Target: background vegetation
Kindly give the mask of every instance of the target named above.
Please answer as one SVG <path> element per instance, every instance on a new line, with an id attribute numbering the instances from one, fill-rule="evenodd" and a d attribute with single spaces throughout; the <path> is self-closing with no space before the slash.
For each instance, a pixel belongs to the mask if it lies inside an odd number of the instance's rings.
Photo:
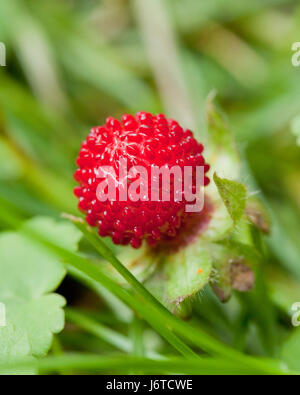
<path id="1" fill-rule="evenodd" d="M 137 111 L 165 112 L 194 130 L 199 139 L 206 143 L 208 136 L 205 120 L 206 99 L 213 89 L 229 120 L 243 159 L 243 181 L 263 202 L 271 219 L 271 234 L 266 240 L 267 248 L 259 279 L 259 289 L 243 297 L 234 295 L 228 304 L 222 305 L 207 288 L 194 300 L 192 320 L 188 323 L 173 318 L 157 305 L 130 278 L 132 290 L 149 299 L 145 318 L 131 311 L 142 312 L 141 301 L 132 293 L 99 274 L 92 264 L 75 254 L 76 232 L 66 227 L 52 229 L 50 222 L 45 224 L 51 236 L 69 249 L 54 251 L 62 260 L 74 263 L 58 292 L 67 299 L 66 328 L 53 339 L 41 335 L 45 321 L 52 322 L 50 312 L 43 322 L 36 323 L 30 343 L 35 352 L 28 352 L 28 342 L 12 328 L 10 333 L 0 335 L 0 346 L 7 347 L 8 342 L 22 344 L 15 356 L 45 356 L 50 345 L 50 357 L 36 361 L 29 360 L 17 368 L 31 371 L 37 369 L 63 373 L 89 372 L 222 373 L 281 373 L 300 370 L 300 333 L 291 324 L 292 304 L 300 301 L 300 99 L 300 69 L 291 65 L 291 43 L 300 40 L 300 9 L 298 1 L 284 0 L 135 0 L 2 0 L 0 4 L 0 40 L 7 45 L 7 67 L 0 67 L 0 216 L 2 260 L 17 273 L 33 270 L 25 293 L 1 268 L 0 297 L 14 290 L 16 297 L 32 301 L 40 298 L 39 310 L 56 311 L 64 305 L 62 299 L 50 301 L 48 293 L 54 290 L 64 276 L 59 267 L 37 271 L 28 266 L 22 254 L 22 236 L 6 233 L 29 219 L 41 216 L 58 219 L 62 212 L 77 214 L 76 201 L 72 194 L 75 159 L 81 142 L 92 126 L 103 123 L 108 114 L 118 117 L 125 112 L 133 113 Z M 63 316 L 53 319 L 51 332 L 59 332 L 63 326 Z M 32 250 L 32 262 L 43 260 L 47 252 Z M 0 351 L 2 371 L 12 357 Z M 208 352 L 212 357 L 194 358 L 194 352 Z M 6 250 L 19 252 L 11 263 Z M 38 228 L 40 219 L 30 222 L 32 228 Z M 23 319 L 30 314 L 24 309 L 18 315 Z M 81 249 L 90 250 L 87 242 L 82 241 Z M 113 260 L 107 251 L 102 252 L 109 260 Z M 273 357 L 268 362 L 262 357 Z"/>

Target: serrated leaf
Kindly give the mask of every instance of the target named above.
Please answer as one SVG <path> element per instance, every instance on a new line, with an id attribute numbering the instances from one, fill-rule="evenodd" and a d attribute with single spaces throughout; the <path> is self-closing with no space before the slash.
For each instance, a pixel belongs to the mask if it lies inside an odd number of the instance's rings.
<path id="1" fill-rule="evenodd" d="M 46 239 L 63 248 L 73 251 L 77 250 L 77 245 L 81 238 L 81 233 L 72 225 L 67 221 L 60 221 L 58 222 L 50 218 L 46 217 L 35 217 L 29 221 L 25 222 L 23 226 L 23 230 L 31 229 L 37 232 Z"/>
<path id="2" fill-rule="evenodd" d="M 182 313 L 180 305 L 184 300 L 196 294 L 208 283 L 212 267 L 210 254 L 202 243 L 198 240 L 174 253 L 161 255 L 157 261 L 156 266 L 157 269 L 154 276 L 147 280 L 145 284 L 152 293 L 157 297 L 172 311 L 180 314 Z"/>
<path id="3" fill-rule="evenodd" d="M 167 295 L 172 303 L 178 303 L 186 298 L 195 294 L 202 289 L 204 285 L 208 282 L 211 270 L 211 259 L 206 249 L 199 242 L 182 250 L 167 259 L 164 265 L 166 274 L 168 276 L 167 289 Z"/>
<path id="4" fill-rule="evenodd" d="M 218 177 L 216 173 L 214 175 L 214 181 L 216 185 L 224 203 L 232 219 L 235 224 L 240 220 L 244 213 L 246 205 L 247 191 L 245 186 L 237 181 L 233 181 L 226 179 Z"/>
<path id="5" fill-rule="evenodd" d="M 61 331 L 64 326 L 64 314 L 62 309 L 66 301 L 59 295 L 51 293 L 56 289 L 63 279 L 66 273 L 65 268 L 49 250 L 26 235 L 29 229 L 34 229 L 47 238 L 72 251 L 76 250 L 77 244 L 81 236 L 79 232 L 69 223 L 58 223 L 48 218 L 36 218 L 25 223 L 22 229 L 18 232 L 8 232 L 0 235 L 0 300 L 6 307 L 7 328 L 0 328 L 0 344 L 5 341 L 6 347 L 0 349 L 0 359 L 22 357 L 26 355 L 41 356 L 46 354 L 52 342 L 52 335 Z M 20 339 L 15 342 L 15 338 Z"/>
<path id="6" fill-rule="evenodd" d="M 25 331 L 21 329 L 16 329 L 12 324 L 8 323 L 5 328 L 1 328 L 0 344 L 1 356 L 0 361 L 6 364 L 13 362 L 15 359 L 22 358 L 22 359 L 27 358 L 31 350 L 29 341 L 27 335 Z M 8 369 L 6 370 L 1 370 L 0 375 L 9 375 L 13 374 L 24 375 L 36 373 L 33 369 L 18 369 L 13 371 Z"/>
<path id="7" fill-rule="evenodd" d="M 64 298 L 57 294 L 48 294 L 50 295 L 45 295 L 36 300 L 24 301 L 16 301 L 9 300 L 6 302 L 7 314 L 7 319 L 14 324 L 15 328 L 23 328 L 28 336 L 31 347 L 31 354 L 35 356 L 42 356 L 46 354 L 52 342 L 52 333 L 58 333 L 64 328 L 64 313 L 62 309 L 66 303 Z"/>

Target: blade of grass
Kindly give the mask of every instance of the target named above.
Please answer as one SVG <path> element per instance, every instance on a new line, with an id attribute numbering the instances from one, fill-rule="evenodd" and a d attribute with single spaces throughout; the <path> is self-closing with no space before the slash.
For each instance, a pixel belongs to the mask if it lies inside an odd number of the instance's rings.
<path id="1" fill-rule="evenodd" d="M 131 355 L 138 357 L 144 357 L 145 355 L 145 351 L 143 335 L 143 321 L 136 315 L 134 315 L 130 326 L 130 335 L 132 342 L 132 350 Z M 141 375 L 145 373 L 140 369 L 131 372 L 132 375 Z"/>
<path id="2" fill-rule="evenodd" d="M 140 318 L 135 315 L 133 318 L 131 325 L 131 329 L 132 347 L 132 355 L 139 357 L 141 357 L 145 356 L 145 349 L 143 339 L 143 322 Z"/>
<path id="3" fill-rule="evenodd" d="M 131 353 L 132 347 L 130 339 L 128 338 L 92 319 L 85 314 L 73 309 L 69 308 L 65 310 L 66 316 L 67 321 L 71 322 L 89 333 L 94 335 L 114 347 L 118 349 L 127 353 Z"/>
<path id="4" fill-rule="evenodd" d="M 61 370 L 69 369 L 81 371 L 112 372 L 110 371 L 121 372 L 127 372 L 136 369 L 141 369 L 148 373 L 155 373 L 162 372 L 166 373 L 193 374 L 201 375 L 208 374 L 254 374 L 259 372 L 254 368 L 250 371 L 243 366 L 228 362 L 227 360 L 211 358 L 200 358 L 189 360 L 178 358 L 171 358 L 167 360 L 155 360 L 144 358 L 130 356 L 106 357 L 95 355 L 70 354 L 65 356 L 49 357 L 28 362 L 17 362 L 9 364 L 0 364 L 0 370 L 9 368 L 12 369 L 27 367 L 25 368 L 35 368 L 42 372 L 51 372 Z M 298 374 L 293 372 L 288 372 L 292 374 Z"/>

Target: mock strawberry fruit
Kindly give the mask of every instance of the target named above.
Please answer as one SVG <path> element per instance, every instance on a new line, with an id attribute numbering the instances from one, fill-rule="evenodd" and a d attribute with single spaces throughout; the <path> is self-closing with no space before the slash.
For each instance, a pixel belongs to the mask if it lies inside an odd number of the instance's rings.
<path id="1" fill-rule="evenodd" d="M 159 242 L 176 237 L 191 214 L 186 206 L 195 204 L 199 190 L 209 183 L 209 179 L 204 175 L 209 169 L 202 155 L 203 145 L 196 141 L 191 131 L 184 129 L 175 121 L 160 114 L 155 116 L 145 112 L 140 112 L 135 116 L 124 114 L 121 122 L 109 116 L 104 126 L 94 127 L 87 138 L 83 143 L 77 160 L 78 168 L 74 176 L 79 185 L 74 191 L 79 200 L 79 209 L 85 213 L 88 224 L 97 228 L 100 236 L 110 236 L 115 244 L 126 245 L 130 243 L 135 249 L 139 247 L 144 239 L 153 247 Z M 202 181 L 199 185 L 199 174 Z M 203 173 L 198 173 L 200 167 Z"/>

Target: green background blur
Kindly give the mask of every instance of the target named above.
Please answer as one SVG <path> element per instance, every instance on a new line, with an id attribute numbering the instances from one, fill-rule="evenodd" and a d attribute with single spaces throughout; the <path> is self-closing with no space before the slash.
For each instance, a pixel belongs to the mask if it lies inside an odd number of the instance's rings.
<path id="1" fill-rule="evenodd" d="M 285 321 L 290 314 L 292 304 L 300 301 L 300 152 L 296 137 L 300 135 L 300 68 L 292 65 L 292 44 L 300 40 L 300 6 L 298 1 L 284 0 L 65 0 L 0 0 L 0 39 L 7 47 L 7 67 L 0 67 L 0 226 L 5 230 L 8 216 L 24 218 L 45 214 L 58 217 L 62 211 L 76 214 L 76 202 L 72 194 L 75 159 L 80 144 L 92 126 L 102 124 L 108 115 L 119 117 L 125 112 L 134 113 L 140 110 L 165 113 L 193 129 L 199 140 L 206 141 L 205 106 L 208 95 L 213 91 L 227 116 L 237 140 L 243 161 L 243 182 L 264 201 L 272 223 L 265 278 L 274 305 Z"/>

